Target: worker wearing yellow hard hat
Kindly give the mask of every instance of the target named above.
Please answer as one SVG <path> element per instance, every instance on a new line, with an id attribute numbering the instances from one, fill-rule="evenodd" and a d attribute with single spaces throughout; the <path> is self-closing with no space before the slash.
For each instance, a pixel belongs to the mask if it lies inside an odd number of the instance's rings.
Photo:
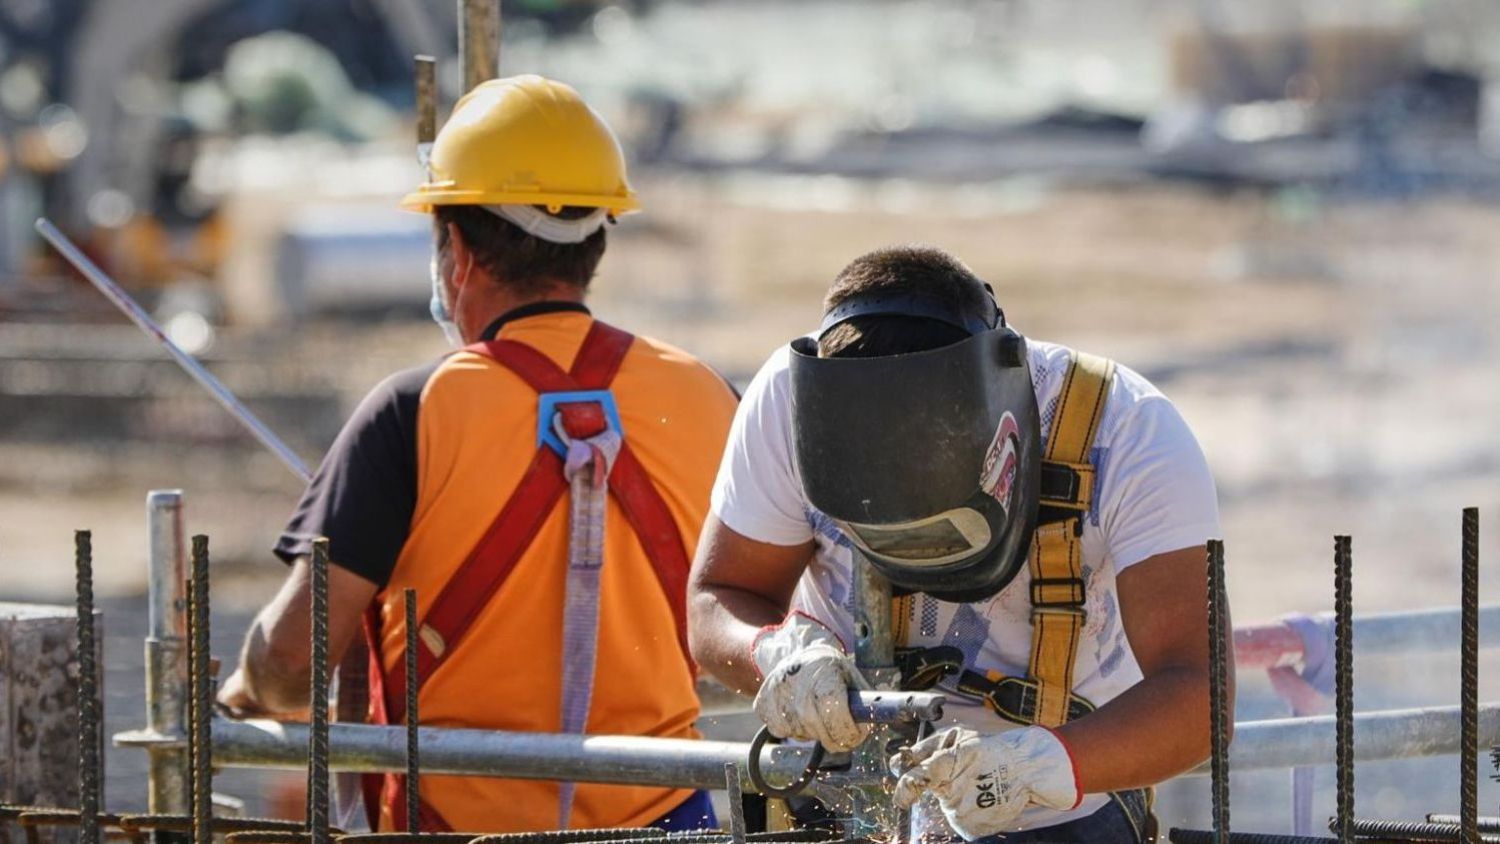
<path id="1" fill-rule="evenodd" d="M 596 321 L 582 301 L 605 248 L 607 222 L 639 207 L 615 134 L 570 86 L 537 75 L 485 81 L 460 100 L 430 149 L 427 181 L 402 200 L 403 207 L 434 216 L 433 314 L 457 348 L 437 362 L 396 374 L 374 389 L 347 423 L 275 548 L 295 568 L 282 594 L 257 617 L 238 670 L 220 700 L 245 713 L 289 710 L 305 703 L 305 612 L 305 559 L 316 536 L 330 540 L 331 648 L 337 658 L 362 626 L 371 649 L 371 716 L 377 722 L 400 723 L 408 685 L 416 684 L 422 723 L 516 731 L 693 738 L 698 706 L 685 642 L 686 577 L 737 398 L 721 377 L 686 352 Z M 419 824 L 426 831 L 518 832 L 559 828 L 660 826 L 680 830 L 714 825 L 705 793 L 661 787 L 422 776 Z M 401 777 L 371 778 L 366 798 L 380 830 L 406 827 Z M 416 590 L 419 622 L 416 678 L 407 677 L 403 592 Z"/>

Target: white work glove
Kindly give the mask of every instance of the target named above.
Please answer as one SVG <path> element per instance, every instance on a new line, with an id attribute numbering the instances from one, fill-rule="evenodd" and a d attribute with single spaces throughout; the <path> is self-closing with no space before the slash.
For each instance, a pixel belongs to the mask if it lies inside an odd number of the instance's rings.
<path id="1" fill-rule="evenodd" d="M 848 703 L 849 689 L 866 689 L 870 686 L 860 673 L 839 639 L 830 629 L 809 616 L 794 612 L 781 625 L 764 628 L 751 646 L 754 663 L 764 679 L 754 702 L 754 711 L 773 735 L 782 738 L 817 741 L 830 751 L 848 751 L 859 745 L 869 733 L 869 725 L 854 722 Z"/>
<path id="2" fill-rule="evenodd" d="M 1010 830 L 1026 806 L 1036 805 L 1058 810 L 1074 809 L 1082 800 L 1072 759 L 1064 743 L 1049 729 L 1033 726 L 985 736 L 959 726 L 945 730 L 904 749 L 890 759 L 892 773 L 899 777 L 894 796 L 897 805 L 908 809 L 927 791 L 935 795 L 950 826 L 966 839 L 971 840 Z"/>

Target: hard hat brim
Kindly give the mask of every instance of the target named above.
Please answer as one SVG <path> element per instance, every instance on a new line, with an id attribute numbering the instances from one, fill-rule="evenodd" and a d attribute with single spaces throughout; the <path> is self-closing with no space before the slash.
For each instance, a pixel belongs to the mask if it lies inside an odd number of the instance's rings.
<path id="1" fill-rule="evenodd" d="M 492 192 L 448 189 L 432 190 L 419 189 L 403 197 L 400 203 L 401 209 L 423 213 L 431 213 L 433 208 L 440 205 L 494 205 L 505 204 L 604 208 L 617 216 L 640 211 L 640 201 L 633 192 L 625 196 L 605 196 L 586 194 L 563 194 L 532 192 Z"/>

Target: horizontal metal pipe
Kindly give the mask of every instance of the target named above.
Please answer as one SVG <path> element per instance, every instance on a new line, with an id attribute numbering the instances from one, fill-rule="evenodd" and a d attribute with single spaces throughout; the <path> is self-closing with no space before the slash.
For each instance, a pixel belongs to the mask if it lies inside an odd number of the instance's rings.
<path id="1" fill-rule="evenodd" d="M 420 729 L 424 773 L 522 778 L 718 789 L 724 786 L 724 764 L 732 762 L 744 768 L 748 757 L 749 743 L 614 736 L 584 736 L 425 727 Z M 1355 717 L 1355 759 L 1370 760 L 1442 755 L 1457 753 L 1459 709 L 1455 706 L 1359 713 Z M 1244 722 L 1237 725 L 1231 752 L 1231 768 L 1236 771 L 1327 764 L 1333 760 L 1334 728 L 1332 716 Z M 236 721 L 217 717 L 213 722 L 214 762 L 228 766 L 299 769 L 306 765 L 307 726 L 263 720 Z M 330 763 L 333 770 L 368 772 L 405 770 L 405 730 L 398 726 L 335 724 L 330 726 Z M 806 763 L 807 750 L 790 744 L 765 748 L 762 767 L 775 778 L 794 779 Z M 1500 703 L 1480 707 L 1480 743 L 1500 744 Z M 1187 774 L 1207 775 L 1206 765 Z"/>
<path id="2" fill-rule="evenodd" d="M 851 715 L 857 722 L 875 724 L 895 724 L 940 721 L 943 716 L 943 708 L 946 698 L 943 694 L 928 692 L 851 691 L 849 697 Z"/>
<path id="3" fill-rule="evenodd" d="M 1460 744 L 1460 711 L 1457 705 L 1357 713 L 1354 718 L 1354 756 L 1356 760 L 1375 760 L 1457 754 Z M 1230 751 L 1231 769 L 1235 771 L 1330 764 L 1334 761 L 1335 729 L 1333 715 L 1244 722 L 1237 724 Z M 1480 743 L 1485 746 L 1500 743 L 1500 702 L 1480 706 Z M 1188 775 L 1208 775 L 1208 767 L 1205 763 Z"/>
<path id="4" fill-rule="evenodd" d="M 617 736 L 588 736 L 424 727 L 419 729 L 423 774 L 485 775 L 524 779 L 544 779 L 718 789 L 725 787 L 724 764 L 738 764 L 746 783 L 749 743 Z M 213 724 L 214 763 L 228 766 L 298 769 L 306 766 L 307 725 L 261 720 L 238 721 L 216 717 Z M 405 727 L 334 723 L 329 728 L 330 768 L 334 770 L 365 772 L 402 771 L 405 766 Z M 794 746 L 767 747 L 762 756 L 763 770 L 787 780 L 795 778 L 805 766 L 808 750 Z"/>
<path id="5" fill-rule="evenodd" d="M 1459 645 L 1460 615 L 1458 606 L 1366 615 L 1353 618 L 1353 639 L 1358 657 L 1430 653 L 1456 653 Z M 1239 670 L 1295 664 L 1303 657 L 1300 636 L 1284 623 L 1278 621 L 1239 627 L 1234 632 L 1236 664 Z M 1481 607 L 1479 627 L 1481 648 L 1500 647 L 1500 604 Z M 1323 613 L 1321 617 L 1332 618 L 1332 613 Z"/>

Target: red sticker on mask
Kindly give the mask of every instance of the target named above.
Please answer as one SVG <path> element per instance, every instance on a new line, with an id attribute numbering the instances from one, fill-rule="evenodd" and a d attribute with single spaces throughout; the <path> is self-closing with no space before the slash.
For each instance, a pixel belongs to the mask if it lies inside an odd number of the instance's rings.
<path id="1" fill-rule="evenodd" d="M 994 438 L 989 447 L 982 465 L 980 483 L 981 489 L 995 498 L 1007 515 L 1019 458 L 1019 426 L 1013 414 L 1007 411 L 1002 416 Z"/>

